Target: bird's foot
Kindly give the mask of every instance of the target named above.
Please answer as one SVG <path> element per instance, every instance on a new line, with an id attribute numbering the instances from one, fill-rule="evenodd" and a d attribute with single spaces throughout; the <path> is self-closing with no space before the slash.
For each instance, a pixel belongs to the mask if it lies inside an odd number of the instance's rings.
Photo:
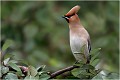
<path id="1" fill-rule="evenodd" d="M 75 66 L 79 66 L 79 61 L 77 59 L 73 65 Z"/>
<path id="2" fill-rule="evenodd" d="M 79 64 L 79 62 L 80 61 L 76 60 L 75 64 Z"/>

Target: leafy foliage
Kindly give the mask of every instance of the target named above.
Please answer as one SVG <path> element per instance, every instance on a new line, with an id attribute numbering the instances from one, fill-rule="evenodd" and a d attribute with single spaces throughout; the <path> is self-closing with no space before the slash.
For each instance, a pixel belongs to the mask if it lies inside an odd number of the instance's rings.
<path id="1" fill-rule="evenodd" d="M 5 77 L 5 80 L 11 80 L 15 79 L 18 80 L 18 79 L 17 75 L 16 75 L 12 73 L 8 73 Z"/>
<path id="2" fill-rule="evenodd" d="M 118 74 L 119 68 L 119 50 L 118 45 L 119 39 L 118 34 L 119 36 L 119 1 L 10 1 L 1 1 L 1 28 L 0 26 L 1 34 L 1 46 L 3 46 L 4 42 L 8 41 L 0 51 L 0 55 L 2 62 L 3 70 L 5 69 L 4 74 L 0 73 L 0 77 L 6 77 L 3 75 L 5 75 L 10 72 L 11 73 L 19 75 L 25 77 L 24 75 L 20 75 L 20 72 L 3 65 L 8 65 L 8 63 L 12 63 L 18 65 L 27 67 L 31 66 L 35 67 L 36 70 L 39 64 L 40 65 L 48 65 L 45 69 L 49 70 L 53 72 L 66 66 L 71 65 L 75 60 L 71 52 L 69 44 L 68 27 L 67 23 L 60 17 L 69 11 L 72 7 L 76 5 L 80 5 L 81 7 L 80 11 L 78 12 L 82 25 L 86 28 L 90 35 L 92 45 L 92 49 L 94 52 L 96 47 L 101 47 L 102 49 L 100 52 L 100 54 L 102 58 L 98 58 L 101 57 L 99 56 L 92 58 L 96 55 L 90 55 L 93 57 L 91 57 L 93 61 L 90 61 L 90 65 L 94 67 L 99 61 L 104 59 L 105 60 L 105 64 L 104 69 L 106 69 L 111 72 L 117 72 Z M 41 74 L 45 72 L 41 72 L 43 69 L 41 68 L 41 69 L 37 71 Z M 72 76 L 66 76 L 73 79 L 77 77 L 70 75 Z M 94 53 L 99 55 L 99 52 Z M 31 76 L 27 77 L 30 78 L 34 78 Z M 94 73 L 94 72 L 95 71 L 91 70 L 90 71 Z M 76 65 L 81 65 L 82 67 L 81 63 Z M 10 41 L 13 40 L 15 41 Z"/>
<path id="3" fill-rule="evenodd" d="M 90 52 L 91 57 L 90 64 L 94 66 L 96 66 L 100 61 L 100 54 L 99 56 L 101 48 L 97 48 L 99 49 L 95 49 Z"/>
<path id="4" fill-rule="evenodd" d="M 93 77 L 93 80 L 96 79 L 103 79 L 101 80 L 105 79 L 109 79 L 107 80 L 112 79 L 119 79 L 119 77 L 120 75 L 116 73 L 107 71 L 105 70 L 104 69 L 100 75 L 100 73 Z"/>
<path id="5" fill-rule="evenodd" d="M 100 49 L 95 49 L 93 50 L 92 50 L 89 56 L 92 56 L 90 62 L 90 64 L 81 63 L 81 62 L 77 64 L 74 65 L 80 66 L 80 68 L 74 69 L 72 70 L 72 74 L 76 77 L 80 78 L 81 79 L 91 79 L 95 76 L 100 72 L 100 70 L 96 70 L 95 67 L 96 65 L 92 63 L 95 62 L 97 60 L 99 55 L 97 54 L 96 56 L 96 53 L 100 53 L 99 52 Z M 99 63 L 98 61 L 97 65 Z"/>
<path id="6" fill-rule="evenodd" d="M 13 41 L 11 40 L 6 40 L 6 41 L 2 48 L 2 51 L 5 51 L 9 46 L 13 44 Z"/>
<path id="7" fill-rule="evenodd" d="M 5 58 L 2 60 L 1 71 L 1 78 L 4 79 L 8 80 L 17 79 L 15 80 L 19 79 L 23 79 L 25 80 L 30 79 L 34 80 L 33 79 L 37 80 L 36 79 L 46 80 L 50 78 L 50 75 L 48 75 L 48 71 L 44 71 L 45 65 L 42 65 L 36 68 L 30 65 L 26 64 L 26 66 L 21 66 L 22 64 L 20 66 L 19 61 L 13 60 L 12 59 L 13 56 L 8 56 L 10 57 Z M 73 65 L 79 66 L 79 68 L 76 68 L 71 71 L 72 75 L 66 77 L 69 79 L 115 79 L 119 77 L 120 76 L 116 73 L 113 73 L 108 71 L 104 71 L 104 72 L 98 69 L 95 68 L 96 65 L 93 65 L 93 61 L 94 63 L 98 58 L 99 60 L 98 53 L 97 55 L 95 54 L 100 52 L 99 51 L 100 49 L 95 49 L 91 51 L 92 58 L 91 59 L 91 63 L 89 64 L 87 64 L 82 61 L 81 61 L 78 63 Z M 8 46 L 10 47 L 10 45 L 7 46 L 3 48 L 6 48 L 7 50 Z M 6 44 L 7 43 L 8 43 L 6 40 L 5 46 Z M 6 55 L 7 55 L 6 53 L 3 57 Z M 102 74 L 100 73 L 102 72 Z"/>
<path id="8" fill-rule="evenodd" d="M 32 66 L 28 66 L 24 67 L 26 66 L 21 66 L 16 64 L 13 62 L 11 62 L 13 61 L 9 59 L 9 61 L 7 58 L 8 62 L 6 64 L 2 63 L 3 65 L 1 67 L 2 77 L 1 75 L 2 79 L 9 79 L 7 80 L 14 79 L 26 79 L 24 80 L 29 79 L 48 79 L 50 76 L 47 74 L 48 73 L 42 70 L 46 67 L 41 66 L 38 68 L 36 68 Z"/>
<path id="9" fill-rule="evenodd" d="M 99 62 L 100 64 L 100 56 L 99 58 L 100 54 L 99 56 L 101 48 L 97 48 L 99 49 L 93 49 L 90 54 L 91 57 L 90 64 L 86 64 L 82 62 L 77 63 L 79 64 L 74 64 L 81 67 L 79 68 L 74 69 L 71 71 L 74 76 L 79 78 L 82 79 L 94 79 L 92 80 L 97 79 L 119 79 L 119 74 L 107 71 L 94 68 L 96 67 L 96 64 L 97 66 Z"/>
<path id="10" fill-rule="evenodd" d="M 6 1 L 1 1 L 1 42 L 2 46 L 5 41 L 5 40 L 10 39 L 14 40 L 15 45 L 11 48 L 15 51 L 10 54 L 12 54 L 16 55 L 15 59 L 19 59 L 17 60 L 23 59 L 29 63 L 30 64 L 36 66 L 40 64 L 44 64 L 49 65 L 49 68 L 53 71 L 69 65 L 75 61 L 75 60 L 71 52 L 69 45 L 69 35 L 67 22 L 65 22 L 65 20 L 61 18 L 61 16 L 67 13 L 72 7 L 76 5 L 80 5 L 81 7 L 80 11 L 78 12 L 82 25 L 86 28 L 90 35 L 92 46 L 93 49 L 97 47 L 101 47 L 102 49 L 102 58 L 105 59 L 105 60 L 107 67 L 103 67 L 113 71 L 118 72 L 119 60 L 118 61 L 119 55 L 119 50 L 118 46 L 119 38 L 118 39 L 119 31 L 119 2 L 117 1 L 24 1 L 10 1 L 12 2 Z M 7 50 L 11 50 L 12 49 L 10 48 Z"/>
<path id="11" fill-rule="evenodd" d="M 13 60 L 12 59 L 13 56 L 10 56 L 10 54 L 6 54 L 2 57 L 6 57 L 7 55 L 7 58 L 5 58 L 2 60 L 1 73 L 2 73 L 1 76 L 2 79 L 8 80 L 17 79 L 15 80 L 20 79 L 26 79 L 24 80 L 29 79 L 48 79 L 50 76 L 47 74 L 48 73 L 42 70 L 46 67 L 44 65 L 40 66 L 37 68 L 34 67 L 26 64 L 28 66 L 21 66 L 19 65 L 19 61 Z M 3 44 L 4 50 L 8 48 L 8 46 L 9 48 L 11 44 L 8 44 L 9 43 L 8 39 L 4 45 Z M 7 44 L 7 47 L 6 45 Z"/>

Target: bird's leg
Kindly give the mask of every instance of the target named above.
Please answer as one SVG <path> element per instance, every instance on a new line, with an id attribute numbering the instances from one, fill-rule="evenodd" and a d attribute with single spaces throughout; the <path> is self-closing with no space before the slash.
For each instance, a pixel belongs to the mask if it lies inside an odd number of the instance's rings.
<path id="1" fill-rule="evenodd" d="M 91 55 L 90 54 L 87 58 L 87 60 L 86 64 L 89 64 L 91 59 Z"/>
<path id="2" fill-rule="evenodd" d="M 90 64 L 91 56 L 90 54 L 87 58 L 87 60 L 86 64 Z M 89 69 L 85 70 L 89 73 L 90 73 Z"/>
<path id="3" fill-rule="evenodd" d="M 79 60 L 77 60 L 76 59 L 75 64 L 79 64 Z"/>

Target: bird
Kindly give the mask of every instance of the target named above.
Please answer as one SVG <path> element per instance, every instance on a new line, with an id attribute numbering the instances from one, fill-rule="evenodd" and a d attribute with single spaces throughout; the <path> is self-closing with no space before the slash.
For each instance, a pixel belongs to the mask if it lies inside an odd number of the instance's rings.
<path id="1" fill-rule="evenodd" d="M 70 44 L 71 50 L 77 62 L 82 61 L 85 63 L 90 63 L 90 54 L 89 54 L 91 50 L 91 45 L 90 36 L 88 32 L 84 27 L 81 22 L 80 18 L 79 18 L 78 14 L 77 14 L 80 8 L 80 7 L 81 6 L 77 5 L 75 6 L 69 11 L 68 12 L 68 13 L 63 16 L 62 17 L 67 21 L 69 26 L 69 30 Z"/>

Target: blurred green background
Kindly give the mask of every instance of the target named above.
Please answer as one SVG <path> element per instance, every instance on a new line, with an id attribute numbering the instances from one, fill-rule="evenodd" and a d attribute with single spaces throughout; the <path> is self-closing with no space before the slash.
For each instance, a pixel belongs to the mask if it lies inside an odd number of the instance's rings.
<path id="1" fill-rule="evenodd" d="M 14 59 L 18 60 L 22 60 L 21 59 L 27 62 L 31 65 L 36 66 L 42 65 L 46 65 L 46 70 L 56 71 L 57 70 L 74 64 L 75 60 L 70 49 L 69 40 L 69 28 L 67 23 L 61 16 L 67 13 L 72 7 L 76 5 L 80 5 L 81 7 L 80 11 L 78 13 L 79 16 L 83 25 L 88 31 L 90 33 L 92 45 L 92 48 L 102 48 L 101 53 L 102 57 L 105 61 L 106 65 L 103 67 L 114 72 L 118 72 L 119 66 L 119 51 L 118 47 L 119 39 L 118 34 L 119 36 L 119 2 L 117 1 L 64 1 L 13 1 L 2 1 L 1 4 L 1 45 L 3 45 L 4 41 L 8 39 L 12 39 L 14 41 L 14 45 L 5 53 L 10 53 L 15 55 Z"/>

